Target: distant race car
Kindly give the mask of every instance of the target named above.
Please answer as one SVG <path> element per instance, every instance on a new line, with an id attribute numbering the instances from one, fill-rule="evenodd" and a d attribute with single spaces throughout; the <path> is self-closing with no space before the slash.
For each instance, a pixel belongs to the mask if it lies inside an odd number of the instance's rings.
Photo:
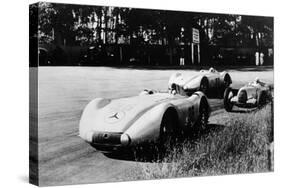
<path id="1" fill-rule="evenodd" d="M 193 76 L 191 76 L 188 74 L 176 73 L 171 76 L 169 82 L 169 89 L 175 89 L 182 93 L 186 93 L 189 95 L 197 91 L 201 91 L 207 95 L 209 95 L 211 91 L 222 96 L 225 89 L 225 88 L 229 87 L 232 82 L 232 80 L 228 72 L 222 71 L 224 72 L 219 72 L 213 68 L 208 69 L 210 70 L 203 70 L 199 71 L 197 75 Z"/>
<path id="2" fill-rule="evenodd" d="M 224 93 L 224 106 L 225 110 L 229 112 L 233 110 L 232 109 L 234 105 L 239 107 L 246 108 L 250 108 L 259 107 L 265 105 L 272 97 L 272 93 L 271 91 L 272 87 L 267 84 L 262 82 L 257 78 L 254 82 L 251 82 L 242 87 L 238 90 L 238 89 L 227 88 Z"/>
<path id="3" fill-rule="evenodd" d="M 127 147 L 133 148 L 139 145 L 151 143 L 161 147 L 165 145 L 166 141 L 175 136 L 185 131 L 192 130 L 189 128 L 198 128 L 203 129 L 206 125 L 208 121 L 210 110 L 209 104 L 205 95 L 199 91 L 190 96 L 182 95 L 172 92 L 158 92 L 145 90 L 138 95 L 129 98 L 111 99 L 98 98 L 91 101 L 85 108 L 80 121 L 79 130 L 80 137 L 90 144 L 96 149 L 105 153 L 111 153 Z"/>

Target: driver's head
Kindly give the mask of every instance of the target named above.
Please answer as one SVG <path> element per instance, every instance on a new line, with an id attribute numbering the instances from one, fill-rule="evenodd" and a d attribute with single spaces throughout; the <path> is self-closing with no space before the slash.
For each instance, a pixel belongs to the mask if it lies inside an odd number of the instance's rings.
<path id="1" fill-rule="evenodd" d="M 260 83 L 260 80 L 257 76 L 255 79 L 255 83 Z"/>
<path id="2" fill-rule="evenodd" d="M 214 72 L 215 69 L 212 67 L 209 69 L 209 72 Z"/>
<path id="3" fill-rule="evenodd" d="M 171 91 L 170 89 L 171 94 L 175 95 L 176 93 L 176 85 L 174 84 L 171 85 Z"/>

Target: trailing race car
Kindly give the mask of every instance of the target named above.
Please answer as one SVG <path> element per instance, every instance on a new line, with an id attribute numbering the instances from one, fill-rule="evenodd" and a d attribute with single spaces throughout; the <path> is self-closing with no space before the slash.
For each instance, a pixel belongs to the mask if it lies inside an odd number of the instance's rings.
<path id="1" fill-rule="evenodd" d="M 268 101 L 272 99 L 272 94 L 271 90 L 272 88 L 268 84 L 261 82 L 258 78 L 253 82 L 251 82 L 242 87 L 238 90 L 238 89 L 227 88 L 224 93 L 224 107 L 228 112 L 232 111 L 232 109 L 234 105 L 239 107 L 246 108 L 250 108 L 259 107 L 265 105 Z"/>
<path id="2" fill-rule="evenodd" d="M 210 70 L 202 70 L 196 75 L 191 77 L 191 76 L 187 74 L 177 73 L 173 74 L 170 78 L 169 83 L 169 89 L 174 89 L 178 90 L 178 92 L 186 93 L 189 95 L 197 91 L 201 91 L 207 95 L 210 95 L 211 91 L 212 91 L 220 96 L 223 96 L 223 91 L 224 93 L 225 88 L 229 87 L 232 82 L 232 80 L 230 76 L 227 72 L 223 71 L 224 72 L 219 72 L 213 68 L 208 69 Z"/>
<path id="3" fill-rule="evenodd" d="M 80 121 L 79 130 L 80 137 L 97 149 L 105 153 L 111 153 L 127 147 L 133 148 L 143 144 L 154 144 L 161 147 L 166 145 L 169 139 L 175 136 L 178 136 L 184 132 L 193 129 L 203 129 L 206 125 L 208 121 L 210 110 L 207 98 L 203 93 L 199 91 L 188 97 L 173 92 L 158 92 L 145 90 L 137 96 L 117 99 L 112 99 L 96 98 L 89 103 L 84 110 Z"/>

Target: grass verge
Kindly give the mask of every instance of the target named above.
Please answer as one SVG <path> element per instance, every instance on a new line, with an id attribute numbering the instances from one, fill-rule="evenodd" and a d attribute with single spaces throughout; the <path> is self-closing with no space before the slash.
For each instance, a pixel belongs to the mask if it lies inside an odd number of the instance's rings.
<path id="1" fill-rule="evenodd" d="M 223 129 L 219 131 L 215 130 L 211 131 L 194 141 L 187 141 L 173 149 L 161 162 L 145 163 L 140 163 L 134 172 L 130 172 L 129 179 L 150 179 L 169 178 L 195 176 L 203 176 L 228 174 L 247 173 L 266 172 L 270 171 L 268 165 L 268 147 L 270 140 L 272 124 L 273 123 L 271 114 L 272 112 L 271 105 L 269 104 L 261 109 L 251 113 L 225 113 L 217 115 L 217 123 L 225 126 Z"/>

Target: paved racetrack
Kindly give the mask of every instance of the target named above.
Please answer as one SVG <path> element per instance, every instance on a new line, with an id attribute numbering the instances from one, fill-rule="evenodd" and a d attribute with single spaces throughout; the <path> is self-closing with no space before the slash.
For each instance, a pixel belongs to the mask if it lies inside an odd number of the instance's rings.
<path id="1" fill-rule="evenodd" d="M 180 70 L 144 70 L 136 69 L 96 67 L 40 67 L 39 70 L 39 165 L 40 172 L 39 177 L 40 181 L 40 185 L 56 185 L 114 181 L 119 181 L 126 180 L 126 175 L 136 167 L 136 162 L 123 160 L 111 159 L 96 151 L 77 136 L 79 120 L 83 109 L 88 102 L 96 97 L 117 98 L 135 95 L 144 89 L 149 88 L 159 90 L 166 90 L 169 76 L 173 73 Z M 257 77 L 264 81 L 273 83 L 273 72 L 271 68 L 266 70 L 229 70 L 234 83 L 234 87 L 238 87 L 247 82 L 252 80 Z M 216 99 L 211 99 L 210 101 L 213 112 L 222 108 L 222 100 Z M 189 70 L 184 70 L 190 72 L 190 75 L 194 75 L 197 71 Z"/>

